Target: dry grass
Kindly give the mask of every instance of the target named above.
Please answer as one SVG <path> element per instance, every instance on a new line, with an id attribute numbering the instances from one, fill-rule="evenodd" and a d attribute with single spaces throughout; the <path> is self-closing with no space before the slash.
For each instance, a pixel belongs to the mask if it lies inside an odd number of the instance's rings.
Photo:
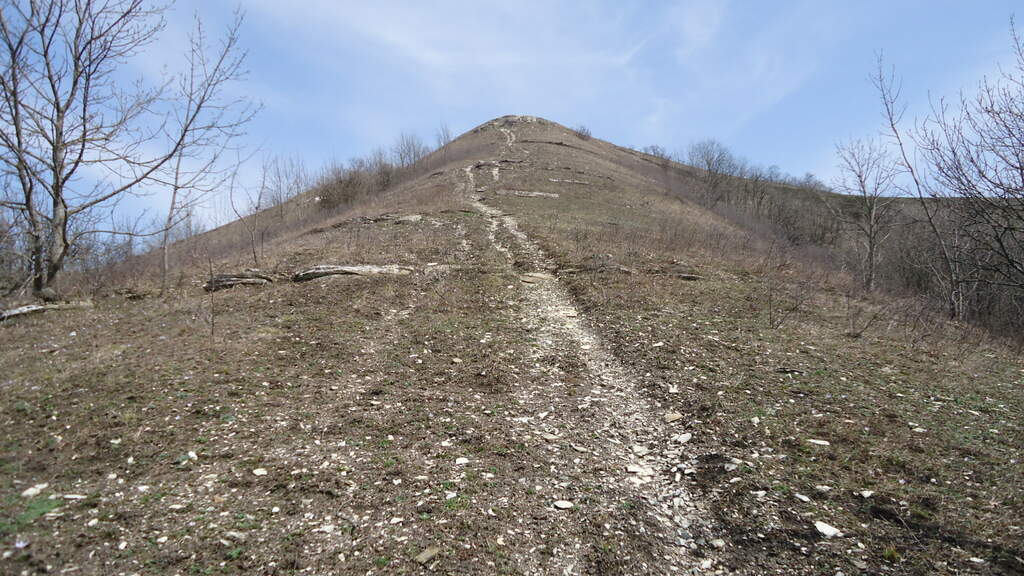
<path id="1" fill-rule="evenodd" d="M 488 240 L 484 218 L 461 210 L 459 163 L 442 174 L 424 177 L 372 203 L 285 231 L 266 243 L 263 267 L 283 277 L 268 287 L 203 294 L 198 286 L 210 271 L 234 271 L 250 265 L 231 228 L 210 235 L 226 247 L 217 258 L 198 256 L 168 300 L 101 298 L 94 309 L 30 318 L 0 326 L 0 427 L 0 550 L 0 572 L 157 573 L 325 573 L 388 574 L 425 572 L 413 557 L 432 544 L 442 548 L 434 570 L 445 574 L 561 573 L 570 557 L 581 572 L 605 574 L 662 573 L 643 523 L 645 501 L 621 501 L 614 471 L 597 450 L 580 454 L 570 444 L 596 442 L 600 425 L 573 407 L 590 393 L 577 351 L 556 349 L 538 359 L 536 337 L 518 319 L 527 314 L 517 273 Z M 844 297 L 849 280 L 778 254 L 758 236 L 664 194 L 658 181 L 630 167 L 641 160 L 598 139 L 581 140 L 562 127 L 533 123 L 516 125 L 518 163 L 476 171 L 488 203 L 515 214 L 522 228 L 552 256 L 586 323 L 637 378 L 647 402 L 684 414 L 690 453 L 700 463 L 680 481 L 706 501 L 726 543 L 722 567 L 741 573 L 1020 573 L 1022 566 L 1024 372 L 1018 358 L 994 342 L 913 314 L 886 314 L 853 339 L 846 333 L 882 307 L 910 307 Z M 405 278 L 335 278 L 294 285 L 282 278 L 303 266 L 324 263 L 410 264 L 418 272 Z M 579 421 L 558 443 L 544 440 L 531 429 L 540 410 L 563 410 Z M 484 160 L 498 156 L 504 136 L 491 124 L 458 144 Z M 778 288 L 778 307 L 801 303 L 776 329 L 768 321 L 767 283 Z M 409 225 L 355 218 L 416 212 L 425 218 Z M 526 382 L 551 392 L 533 405 L 519 401 Z M 812 527 L 815 519 L 837 526 L 845 537 L 825 540 Z M 556 193 L 558 198 L 501 196 L 498 188 Z M 549 504 L 566 493 L 579 505 L 567 513 Z M 21 497 L 27 487 L 47 483 L 37 496 Z M 538 365 L 561 377 L 548 383 Z"/>
<path id="2" fill-rule="evenodd" d="M 1024 412 L 1024 371 L 1014 352 L 976 330 L 936 321 L 911 303 L 850 298 L 852 279 L 777 252 L 756 237 L 674 199 L 635 190 L 598 162 L 572 150 L 560 161 L 596 183 L 601 173 L 613 175 L 611 183 L 576 188 L 549 182 L 535 174 L 508 186 L 561 194 L 557 199 L 496 196 L 492 201 L 517 217 L 564 269 L 577 269 L 596 254 L 609 254 L 613 261 L 636 271 L 629 275 L 611 268 L 562 276 L 598 330 L 650 383 L 649 393 L 687 416 L 695 431 L 694 450 L 705 463 L 692 477 L 692 486 L 710 499 L 727 534 L 733 569 L 755 574 L 785 567 L 787 573 L 886 571 L 913 574 L 952 573 L 1018 573 L 1023 570 L 1024 465 L 1021 458 L 1024 435 L 1018 416 Z M 812 525 L 817 519 L 838 527 L 847 537 L 823 541 Z M 780 325 L 769 318 L 768 286 L 776 286 L 775 309 L 793 312 Z M 693 272 L 704 279 L 689 282 L 659 273 L 665 270 Z M 809 439 L 829 441 L 829 446 L 815 446 Z"/>

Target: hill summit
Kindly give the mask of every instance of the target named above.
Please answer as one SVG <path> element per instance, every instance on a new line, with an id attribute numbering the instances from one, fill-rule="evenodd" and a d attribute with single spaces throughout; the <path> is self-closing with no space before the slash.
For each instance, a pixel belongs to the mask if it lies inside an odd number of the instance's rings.
<path id="1" fill-rule="evenodd" d="M 506 116 L 484 123 L 424 158 L 405 180 L 372 197 L 338 196 L 349 183 L 327 183 L 257 217 L 282 224 L 279 233 L 260 244 L 244 219 L 181 244 L 196 260 L 167 299 L 147 296 L 145 290 L 98 300 L 93 307 L 18 318 L 0 326 L 3 498 L 4 572 L 350 574 L 697 574 L 1018 573 L 1024 568 L 1022 538 L 1024 372 L 1014 354 L 980 339 L 968 346 L 893 310 L 893 303 L 848 295 L 843 273 L 808 260 L 739 220 L 701 206 L 684 193 L 700 183 L 701 170 L 610 143 L 539 117 Z M 316 220 L 296 215 L 335 206 Z M 798 194 L 781 186 L 771 194 Z"/>

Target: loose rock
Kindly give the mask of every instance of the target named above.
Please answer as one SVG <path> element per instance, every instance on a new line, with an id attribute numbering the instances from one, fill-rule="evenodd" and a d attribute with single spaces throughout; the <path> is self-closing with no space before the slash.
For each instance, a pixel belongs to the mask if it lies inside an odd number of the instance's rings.
<path id="1" fill-rule="evenodd" d="M 816 521 L 814 524 L 815 528 L 826 538 L 831 538 L 839 536 L 842 536 L 842 532 L 838 529 L 824 522 L 820 521 Z"/>
<path id="2" fill-rule="evenodd" d="M 415 561 L 420 564 L 425 564 L 431 560 L 438 555 L 441 551 L 440 547 L 434 546 L 430 546 L 422 551 L 415 557 Z"/>

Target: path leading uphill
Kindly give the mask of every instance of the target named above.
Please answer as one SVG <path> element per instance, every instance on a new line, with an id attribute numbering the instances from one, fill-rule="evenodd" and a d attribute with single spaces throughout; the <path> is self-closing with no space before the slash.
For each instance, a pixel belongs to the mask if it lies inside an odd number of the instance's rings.
<path id="1" fill-rule="evenodd" d="M 553 271 L 557 268 L 537 243 L 521 230 L 516 218 L 486 204 L 482 193 L 498 184 L 498 170 L 482 174 L 491 180 L 478 183 L 476 164 L 463 168 L 465 179 L 461 186 L 472 208 L 487 219 L 488 239 L 510 267 L 520 274 L 520 302 L 518 319 L 535 338 L 527 362 L 531 376 L 514 391 L 521 414 L 511 419 L 520 432 L 538 434 L 569 449 L 558 464 L 571 469 L 569 475 L 589 484 L 584 491 L 607 494 L 606 506 L 619 504 L 618 515 L 631 502 L 642 502 L 642 517 L 613 528 L 623 530 L 646 551 L 651 573 L 696 573 L 716 565 L 712 553 L 720 543 L 712 534 L 703 505 L 688 492 L 683 479 L 686 472 L 682 451 L 690 436 L 680 415 L 664 412 L 647 400 L 637 377 L 604 346 Z M 570 355 L 581 368 L 574 374 L 567 373 L 546 360 L 561 355 Z M 504 153 L 521 157 L 529 152 L 516 146 L 514 128 L 502 127 L 507 140 Z M 579 573 L 580 561 L 571 554 L 563 555 L 563 574 Z M 578 535 L 576 541 L 565 542 L 567 551 L 584 549 L 585 544 Z M 568 500 L 552 504 L 557 507 L 577 506 Z M 569 387 L 583 390 L 572 395 L 566 393 Z M 615 508 L 599 511 L 615 517 Z M 597 510 L 583 510 L 583 514 L 598 514 Z"/>

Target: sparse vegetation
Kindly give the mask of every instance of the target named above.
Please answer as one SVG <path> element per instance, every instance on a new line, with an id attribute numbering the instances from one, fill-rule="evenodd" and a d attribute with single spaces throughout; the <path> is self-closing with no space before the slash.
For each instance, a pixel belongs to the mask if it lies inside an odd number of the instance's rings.
<path id="1" fill-rule="evenodd" d="M 844 175 L 831 189 L 810 174 L 794 177 L 753 165 L 712 139 L 696 143 L 680 158 L 657 146 L 632 151 L 537 117 L 502 116 L 455 138 L 442 124 L 433 151 L 411 132 L 364 156 L 312 171 L 300 158 L 265 156 L 256 183 L 240 181 L 238 165 L 191 173 L 178 162 L 207 148 L 228 149 L 219 137 L 173 148 L 168 159 L 119 159 L 164 174 L 174 193 L 156 244 L 139 248 L 140 228 L 112 243 L 78 238 L 60 268 L 62 286 L 100 295 L 99 282 L 113 282 L 93 306 L 22 315 L 0 324 L 0 548 L 2 573 L 436 573 L 623 574 L 690 572 L 817 574 L 1017 573 L 1024 570 L 1024 427 L 1024 368 L 1020 356 L 1020 276 L 1019 180 L 997 142 L 1018 137 L 1024 52 L 1017 41 L 1020 68 L 966 103 L 956 118 L 937 117 L 907 133 L 898 114 L 899 91 L 881 67 L 876 78 L 893 141 L 850 141 L 837 148 Z M 35 244 L 32 199 L 0 212 L 0 273 L 7 293 L 50 287 L 57 274 L 2 252 Z M 215 229 L 187 231 L 189 207 L 216 183 L 224 184 L 236 220 Z M 156 30 L 133 2 L 111 3 L 140 22 L 126 41 L 141 42 Z M 10 190 L 33 191 L 46 180 L 29 175 Z M 14 155 L 12 177 L 30 169 Z M 6 25 L 0 39 L 24 36 Z M 94 5 L 68 3 L 72 15 Z M 916 165 L 911 144 L 925 151 Z"/>

